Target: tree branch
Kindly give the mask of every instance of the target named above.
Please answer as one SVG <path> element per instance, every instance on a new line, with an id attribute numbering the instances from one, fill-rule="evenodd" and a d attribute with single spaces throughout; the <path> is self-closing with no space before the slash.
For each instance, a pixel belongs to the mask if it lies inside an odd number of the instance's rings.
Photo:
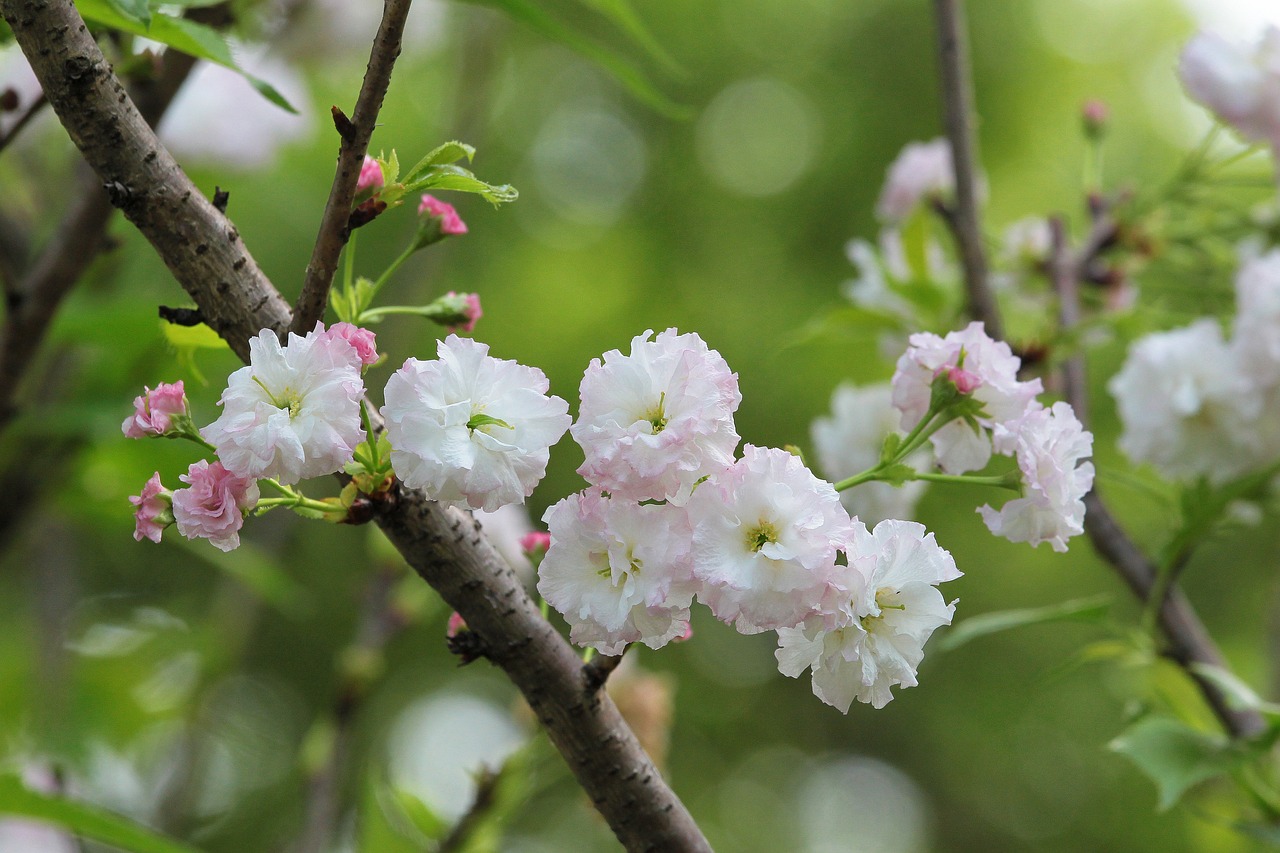
<path id="1" fill-rule="evenodd" d="M 0 136 L 0 152 L 4 151 L 13 141 L 28 123 L 30 123 L 47 103 L 46 97 L 42 93 L 23 113 L 13 125 L 7 134 Z"/>
<path id="2" fill-rule="evenodd" d="M 1186 597 L 1171 582 L 1158 610 L 1159 624 L 1169 644 L 1168 655 L 1186 670 L 1225 729 L 1234 737 L 1247 738 L 1261 733 L 1267 726 L 1257 711 L 1233 709 L 1220 688 L 1190 667 L 1197 663 L 1228 670 L 1228 665 Z M 1140 601 L 1148 602 L 1160 589 L 1158 570 L 1117 522 L 1095 487 L 1085 498 L 1084 528 L 1096 552 L 1113 567 Z M 1100 211 L 1088 238 L 1077 255 L 1069 251 L 1063 220 L 1058 217 L 1051 218 L 1052 248 L 1050 259 L 1050 276 L 1060 303 L 1059 318 L 1062 331 L 1068 332 L 1076 328 L 1080 322 L 1079 287 L 1082 274 L 1105 241 L 1099 236 L 1112 228 L 1105 212 Z M 1078 352 L 1065 361 L 1062 368 L 1065 396 L 1082 422 L 1087 426 L 1087 390 L 1084 355 Z"/>
<path id="3" fill-rule="evenodd" d="M 577 778 L 628 851 L 710 851 L 710 847 L 682 803 L 665 783 L 606 693 L 585 692 L 579 656 L 540 613 L 511 569 L 486 541 L 470 515 L 440 506 L 416 491 L 404 490 L 378 522 L 407 561 L 482 638 L 488 655 L 516 684 Z M 157 250 L 211 324 L 245 358 L 248 338 L 264 327 L 279 330 L 288 327 L 289 308 L 241 245 L 233 226 L 199 194 L 143 122 L 107 65 L 69 0 L 0 0 L 0 8 L 73 140 L 105 181 L 123 184 L 129 191 L 121 206 Z"/>
<path id="4" fill-rule="evenodd" d="M 300 334 L 309 331 L 324 315 L 329 291 L 341 251 L 349 236 L 348 223 L 359 175 L 396 60 L 400 53 L 404 28 L 411 0 L 384 0 L 384 12 L 372 49 L 366 72 L 347 134 L 342 132 L 336 173 L 304 280 L 294 311 L 292 330 Z"/>
<path id="5" fill-rule="evenodd" d="M 983 322 L 988 335 L 996 339 L 1004 338 L 1003 325 L 998 306 L 989 283 L 987 262 L 981 229 L 978 194 L 978 148 L 973 126 L 973 96 L 962 0 L 934 0 L 937 25 L 937 53 L 946 130 L 951 150 L 956 186 L 956 205 L 946 220 L 951 228 L 963 266 L 968 315 Z"/>

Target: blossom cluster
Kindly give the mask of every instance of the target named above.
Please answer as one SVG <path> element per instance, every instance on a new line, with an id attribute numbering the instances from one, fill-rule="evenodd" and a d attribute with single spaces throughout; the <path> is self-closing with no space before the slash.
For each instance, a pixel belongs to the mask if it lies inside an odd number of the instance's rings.
<path id="1" fill-rule="evenodd" d="M 1150 334 L 1132 343 L 1121 369 L 1107 385 L 1116 402 L 1122 426 L 1119 446 L 1134 462 L 1150 464 L 1171 479 L 1205 478 L 1219 484 L 1280 457 L 1280 249 L 1263 254 L 1246 245 L 1235 281 L 1236 311 L 1229 340 L 1217 320 L 1203 317 L 1187 327 Z"/>
<path id="2" fill-rule="evenodd" d="M 913 686 L 924 643 L 935 628 L 950 622 L 953 605 L 944 604 L 935 584 L 960 576 L 950 556 L 918 524 L 885 521 L 872 533 L 844 509 L 833 486 L 815 476 L 796 455 L 783 450 L 746 445 L 735 460 L 739 437 L 732 418 L 741 400 L 736 374 L 696 335 L 669 330 L 636 336 L 627 355 L 615 350 L 592 362 L 581 383 L 579 417 L 569 431 L 585 452 L 580 470 L 590 487 L 553 505 L 544 516 L 552 541 L 539 567 L 538 591 L 569 621 L 572 641 L 615 655 L 633 641 L 657 648 L 687 635 L 694 598 L 743 633 L 779 631 L 781 669 L 792 677 L 812 668 L 815 694 L 846 712 L 853 697 L 881 706 L 891 698 L 892 685 Z M 809 645 L 799 649 L 792 632 L 803 632 Z"/>

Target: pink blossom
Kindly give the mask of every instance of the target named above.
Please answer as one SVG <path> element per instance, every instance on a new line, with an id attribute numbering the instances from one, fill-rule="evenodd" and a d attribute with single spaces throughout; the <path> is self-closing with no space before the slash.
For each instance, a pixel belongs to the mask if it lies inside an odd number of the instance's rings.
<path id="1" fill-rule="evenodd" d="M 889 168 L 876 208 L 877 217 L 883 222 L 890 224 L 902 223 L 926 198 L 952 192 L 955 183 L 950 146 L 946 139 L 936 139 L 927 143 L 914 142 L 907 144 Z"/>
<path id="2" fill-rule="evenodd" d="M 520 537 L 519 545 L 523 553 L 532 559 L 536 554 L 545 553 L 550 546 L 551 542 L 550 533 L 541 531 L 531 531 Z"/>
<path id="3" fill-rule="evenodd" d="M 816 612 L 837 574 L 836 555 L 851 534 L 851 521 L 832 485 L 813 476 L 799 458 L 783 450 L 746 445 L 742 459 L 698 486 L 687 504 L 694 539 L 693 572 L 702 587 L 697 595 L 722 621 L 733 622 L 742 634 L 795 626 Z"/>
<path id="4" fill-rule="evenodd" d="M 377 160 L 371 156 L 365 155 L 356 186 L 356 194 L 371 190 L 376 190 L 384 186 L 384 179 L 381 167 Z"/>
<path id="5" fill-rule="evenodd" d="M 137 542 L 145 538 L 157 543 L 161 541 L 162 531 L 175 520 L 171 508 L 173 494 L 163 487 L 157 471 L 144 485 L 140 495 L 128 497 L 130 501 L 135 507 L 135 528 L 134 537 Z"/>
<path id="6" fill-rule="evenodd" d="M 451 614 L 447 622 L 446 631 L 446 637 L 453 638 L 462 632 L 468 630 L 467 624 L 463 618 L 458 612 L 454 611 Z"/>
<path id="7" fill-rule="evenodd" d="M 179 478 L 190 486 L 173 492 L 173 513 L 179 531 L 186 539 L 208 538 L 214 546 L 223 551 L 229 551 L 239 546 L 239 532 L 244 520 L 244 512 L 255 506 L 259 497 L 259 487 L 253 479 L 237 476 L 226 469 L 221 462 L 201 460 L 190 466 L 188 473 Z"/>
<path id="8" fill-rule="evenodd" d="M 938 372 L 961 368 L 968 376 L 962 378 L 966 387 L 972 387 L 972 397 L 982 403 L 984 412 L 976 420 L 983 429 L 977 431 L 965 420 L 952 421 L 931 436 L 939 464 L 946 473 L 959 474 L 984 467 L 992 454 L 987 431 L 995 424 L 1014 420 L 1040 405 L 1035 398 L 1043 390 L 1039 379 L 1023 382 L 1016 379 L 1020 362 L 1006 343 L 994 341 L 985 333 L 982 323 L 974 322 L 964 329 L 948 333 L 945 338 L 929 333 L 918 333 L 910 337 L 908 350 L 899 358 L 892 381 L 894 406 L 902 412 L 902 429 L 912 430 L 930 410 L 933 381 Z"/>
<path id="9" fill-rule="evenodd" d="M 651 341 L 652 330 L 634 338 L 628 356 L 615 349 L 592 361 L 582 380 L 580 414 L 570 432 L 587 457 L 578 471 L 587 481 L 615 495 L 634 499 L 675 499 L 682 502 L 699 479 L 730 466 L 739 439 L 732 417 L 741 400 L 736 376 L 718 352 L 710 349 L 697 334 L 668 329 Z"/>
<path id="10" fill-rule="evenodd" d="M 361 363 L 366 366 L 376 363 L 379 357 L 375 344 L 375 333 L 371 331 L 346 322 L 338 322 L 329 327 L 325 334 L 330 338 L 339 338 L 345 340 L 354 347 Z"/>
<path id="11" fill-rule="evenodd" d="M 133 438 L 161 435 L 169 431 L 173 425 L 173 418 L 188 415 L 188 406 L 184 390 L 183 383 L 180 379 L 177 383 L 162 383 L 154 389 L 146 388 L 144 395 L 136 397 L 134 401 L 135 413 L 122 423 L 122 430 L 125 436 Z"/>
<path id="12" fill-rule="evenodd" d="M 466 321 L 458 325 L 447 327 L 449 332 L 461 331 L 468 334 L 473 331 L 478 321 L 483 315 L 479 294 L 474 293 L 463 294 L 463 306 L 461 314 Z M 451 291 L 446 295 L 453 298 L 458 296 L 457 292 Z"/>
<path id="13" fill-rule="evenodd" d="M 439 220 L 440 233 L 444 235 L 460 235 L 468 233 L 468 228 L 453 206 L 428 194 L 423 194 L 418 211 L 420 216 L 428 216 Z"/>

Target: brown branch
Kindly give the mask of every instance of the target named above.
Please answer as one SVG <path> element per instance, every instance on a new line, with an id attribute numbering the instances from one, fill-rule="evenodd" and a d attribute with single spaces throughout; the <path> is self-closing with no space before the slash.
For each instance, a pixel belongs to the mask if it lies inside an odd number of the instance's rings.
<path id="1" fill-rule="evenodd" d="M 288 307 L 243 246 L 237 229 L 194 185 L 163 146 L 124 89 L 69 0 L 0 0 L 0 8 L 64 127 L 106 187 L 110 202 L 122 211 L 155 248 L 177 280 L 193 298 L 203 297 L 210 288 L 218 296 L 202 308 L 208 321 L 243 359 L 248 355 L 248 338 L 264 328 L 287 329 Z"/>
<path id="2" fill-rule="evenodd" d="M 10 129 L 8 133 L 0 137 L 0 154 L 4 151 L 27 125 L 28 125 L 47 103 L 46 97 L 42 94 L 27 108 Z"/>
<path id="3" fill-rule="evenodd" d="M 934 0 L 937 25 L 937 52 L 946 130 L 950 145 L 956 185 L 956 202 L 947 221 L 952 231 L 963 266 L 968 315 L 983 322 L 988 335 L 996 339 L 1004 338 L 1003 325 L 998 306 L 990 286 L 986 255 L 982 237 L 978 193 L 978 148 L 973 126 L 973 93 L 962 0 Z"/>
<path id="4" fill-rule="evenodd" d="M 336 173 L 322 218 L 316 242 L 294 311 L 292 330 L 301 334 L 311 329 L 324 315 L 329 291 L 341 252 L 349 236 L 348 223 L 359 175 L 396 60 L 400 53 L 404 27 L 411 0 L 384 0 L 384 12 L 372 49 L 364 80 L 346 133 L 342 133 Z M 341 112 L 335 107 L 335 119 Z"/>
<path id="5" fill-rule="evenodd" d="M 710 851 L 710 847 L 682 803 L 665 783 L 608 696 L 584 691 L 580 657 L 541 615 L 516 575 L 486 541 L 470 515 L 429 502 L 420 492 L 404 490 L 378 522 L 405 559 L 482 638 L 488 657 L 515 682 L 575 775 L 624 846 L 631 851 Z M 122 205 L 215 328 L 245 358 L 248 338 L 263 328 L 284 329 L 290 318 L 288 307 L 240 244 L 232 225 L 199 194 L 139 118 L 69 0 L 0 0 L 0 12 L 11 26 L 70 135 L 105 181 L 122 184 L 129 192 Z"/>
<path id="6" fill-rule="evenodd" d="M 1185 669 L 1220 722 L 1233 737 L 1250 738 L 1265 730 L 1267 724 L 1256 711 L 1233 708 L 1219 686 L 1192 669 L 1194 663 L 1228 670 L 1228 665 L 1189 601 L 1172 582 L 1164 586 L 1165 596 L 1158 609 L 1158 621 L 1168 643 L 1167 655 Z M 1097 553 L 1114 568 L 1141 603 L 1160 593 L 1159 571 L 1115 519 L 1096 488 L 1085 497 L 1084 529 Z M 1080 319 L 1079 287 L 1081 276 L 1105 242 L 1101 235 L 1112 229 L 1105 212 L 1099 210 L 1089 236 L 1077 254 L 1068 248 L 1064 223 L 1060 217 L 1051 218 L 1052 248 L 1049 265 L 1051 279 L 1059 300 L 1059 320 L 1063 333 L 1077 329 Z M 1063 363 L 1064 394 L 1082 423 L 1088 424 L 1084 352 L 1079 351 Z"/>
<path id="7" fill-rule="evenodd" d="M 623 653 L 615 656 L 605 655 L 597 655 L 589 662 L 583 665 L 582 671 L 585 688 L 590 692 L 595 692 L 603 688 L 609 677 L 621 664 L 623 660 Z"/>

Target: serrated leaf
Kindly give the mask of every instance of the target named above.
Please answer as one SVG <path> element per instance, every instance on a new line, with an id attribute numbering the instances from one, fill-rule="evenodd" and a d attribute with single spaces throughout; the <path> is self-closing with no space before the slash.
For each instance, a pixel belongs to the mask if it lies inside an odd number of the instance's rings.
<path id="1" fill-rule="evenodd" d="M 171 839 L 149 828 L 101 808 L 62 797 L 35 792 L 26 788 L 18 777 L 11 775 L 0 776 L 0 813 L 25 817 L 60 827 L 78 836 L 137 853 L 200 853 L 196 849 L 176 840 Z"/>
<path id="2" fill-rule="evenodd" d="M 561 43 L 602 67 L 638 99 L 660 113 L 672 118 L 686 119 L 694 115 L 692 110 L 673 101 L 660 91 L 630 62 L 556 19 L 531 0 L 462 0 L 468 3 L 493 7 L 503 10 L 514 19 L 547 38 Z"/>
<path id="3" fill-rule="evenodd" d="M 469 163 L 473 160 L 475 153 L 475 148 L 465 143 L 454 141 L 449 141 L 432 150 L 413 166 L 405 176 L 404 183 L 409 184 L 420 177 L 429 168 L 433 166 L 452 164 L 465 157 Z"/>
<path id="4" fill-rule="evenodd" d="M 510 185 L 491 185 L 477 178 L 468 170 L 452 165 L 432 166 L 412 183 L 404 185 L 404 193 L 415 193 L 427 190 L 449 190 L 479 194 L 495 206 L 515 201 L 518 197 L 518 192 Z"/>
<path id="5" fill-rule="evenodd" d="M 1037 608 L 1016 609 L 985 614 L 968 618 L 953 627 L 946 633 L 938 644 L 941 651 L 953 651 L 976 639 L 1009 630 L 1031 625 L 1066 621 L 1096 623 L 1104 620 L 1112 602 L 1110 596 L 1100 595 Z M 1123 650 L 1128 651 L 1130 647 L 1125 646 Z"/>
<path id="6" fill-rule="evenodd" d="M 148 24 L 120 12 L 113 4 L 116 0 L 75 0 L 77 8 L 85 19 L 101 25 L 155 40 L 186 54 L 218 64 L 237 72 L 257 91 L 273 103 L 291 113 L 298 112 L 271 84 L 247 72 L 236 63 L 229 44 L 222 35 L 210 27 L 191 20 L 154 11 Z"/>
<path id="7" fill-rule="evenodd" d="M 903 436 L 895 432 L 886 435 L 882 447 L 879 462 L 883 464 L 888 462 L 896 457 L 902 445 Z"/>
<path id="8" fill-rule="evenodd" d="M 1175 805 L 1185 792 L 1197 783 L 1228 773 L 1248 758 L 1247 754 L 1233 748 L 1227 738 L 1197 730 L 1173 718 L 1161 716 L 1147 716 L 1136 722 L 1109 744 L 1110 749 L 1126 757 L 1156 784 L 1158 792 L 1158 809 L 1163 812 Z"/>

